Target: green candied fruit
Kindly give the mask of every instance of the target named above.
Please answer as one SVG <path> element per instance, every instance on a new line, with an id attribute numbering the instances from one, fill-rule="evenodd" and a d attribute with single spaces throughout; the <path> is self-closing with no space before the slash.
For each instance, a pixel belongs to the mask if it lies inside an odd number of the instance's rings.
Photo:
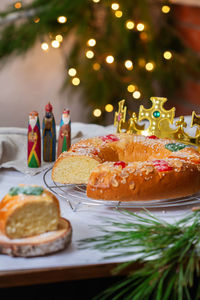
<path id="1" fill-rule="evenodd" d="M 41 195 L 43 193 L 44 189 L 42 187 L 36 186 L 16 186 L 18 187 L 13 187 L 9 190 L 9 194 L 12 196 L 14 196 L 19 194 L 32 195 Z"/>
<path id="2" fill-rule="evenodd" d="M 182 143 L 168 143 L 170 144 L 166 144 L 165 147 L 166 149 L 172 152 L 176 152 L 180 150 L 186 148 L 184 147 L 188 147 L 188 146 Z"/>
<path id="3" fill-rule="evenodd" d="M 160 116 L 160 112 L 159 111 L 155 111 L 154 110 L 153 115 L 155 118 L 159 118 Z"/>
<path id="4" fill-rule="evenodd" d="M 12 196 L 18 195 L 19 191 L 19 187 L 12 187 L 11 189 L 10 187 L 9 194 Z"/>

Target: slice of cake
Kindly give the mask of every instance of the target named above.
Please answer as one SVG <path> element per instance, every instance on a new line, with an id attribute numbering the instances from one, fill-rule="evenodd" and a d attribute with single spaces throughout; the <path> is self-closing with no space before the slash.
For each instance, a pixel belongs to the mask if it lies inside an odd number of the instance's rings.
<path id="1" fill-rule="evenodd" d="M 47 190 L 40 186 L 28 185 L 18 185 L 20 186 L 13 187 L 9 190 L 8 194 L 4 197 L 0 203 L 0 229 L 3 234 L 12 239 L 23 238 L 40 234 L 46 232 L 50 231 L 57 230 L 60 214 L 59 202 L 55 196 Z"/>

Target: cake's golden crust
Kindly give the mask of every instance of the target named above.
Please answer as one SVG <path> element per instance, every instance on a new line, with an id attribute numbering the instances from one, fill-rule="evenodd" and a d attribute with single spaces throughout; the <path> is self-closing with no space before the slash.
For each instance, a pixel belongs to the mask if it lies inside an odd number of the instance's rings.
<path id="1" fill-rule="evenodd" d="M 173 170 L 162 172 L 157 171 L 155 167 L 150 163 L 136 163 L 128 164 L 126 168 L 114 167 L 112 163 L 109 167 L 103 164 L 95 169 L 90 178 L 87 187 L 87 195 L 92 198 L 99 199 L 125 201 L 153 200 L 158 199 L 165 199 L 181 197 L 196 193 L 200 187 L 200 173 L 197 165 L 192 164 L 185 162 L 180 163 L 180 161 L 176 159 L 168 159 L 169 166 L 172 166 Z"/>
<path id="2" fill-rule="evenodd" d="M 62 168 L 63 164 L 69 164 L 69 169 L 74 167 L 70 163 L 72 157 L 76 157 L 78 165 L 80 160 L 80 169 L 84 158 L 90 158 L 90 163 L 94 161 L 93 165 L 88 163 L 90 170 L 85 178 L 81 179 L 83 183 L 87 183 L 87 196 L 96 199 L 127 201 L 161 199 L 175 198 L 190 195 L 196 192 L 200 189 L 200 153 L 192 147 L 187 147 L 181 150 L 174 152 L 167 149 L 165 145 L 171 143 L 176 143 L 177 141 L 162 139 L 151 139 L 147 137 L 122 133 L 113 135 L 114 139 L 97 137 L 81 141 L 71 147 L 70 151 L 62 154 L 58 159 L 53 168 L 52 177 L 56 182 L 69 183 L 80 183 L 82 182 L 70 182 L 71 174 L 64 176 L 58 174 L 57 171 Z M 167 168 L 159 169 L 159 163 L 166 164 Z M 125 166 L 114 164 L 118 161 L 126 162 Z M 86 164 L 83 168 L 88 168 Z"/>

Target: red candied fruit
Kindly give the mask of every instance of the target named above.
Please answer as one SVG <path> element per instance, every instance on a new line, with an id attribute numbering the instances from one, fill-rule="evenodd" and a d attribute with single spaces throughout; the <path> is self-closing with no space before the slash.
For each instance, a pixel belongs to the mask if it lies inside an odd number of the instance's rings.
<path id="1" fill-rule="evenodd" d="M 126 167 L 126 163 L 123 161 L 117 161 L 119 162 L 115 162 L 114 165 L 115 166 L 122 166 L 122 168 L 125 168 Z"/>
<path id="2" fill-rule="evenodd" d="M 153 162 L 154 166 L 158 172 L 171 171 L 173 168 L 170 166 L 169 165 L 165 160 L 156 160 L 154 161 Z"/>
<path id="3" fill-rule="evenodd" d="M 159 139 L 157 136 L 153 135 L 149 136 L 146 137 L 149 139 Z"/>
<path id="4" fill-rule="evenodd" d="M 93 155 L 98 155 L 98 150 L 96 149 L 95 148 L 92 152 Z"/>
<path id="5" fill-rule="evenodd" d="M 116 136 L 112 134 L 111 134 L 104 136 L 100 137 L 103 141 L 108 142 L 120 141 L 118 140 L 120 139 Z"/>

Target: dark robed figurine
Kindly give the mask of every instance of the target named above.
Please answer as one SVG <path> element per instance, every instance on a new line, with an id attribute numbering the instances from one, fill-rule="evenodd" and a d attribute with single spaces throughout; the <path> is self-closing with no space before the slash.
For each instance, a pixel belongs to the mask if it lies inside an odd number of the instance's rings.
<path id="1" fill-rule="evenodd" d="M 46 162 L 50 162 L 55 161 L 56 151 L 56 128 L 54 116 L 52 112 L 52 106 L 49 101 L 49 103 L 45 106 L 45 115 L 43 119 L 42 135 L 43 145 L 43 160 Z"/>
<path id="2" fill-rule="evenodd" d="M 66 109 L 63 110 L 65 111 L 63 111 L 60 123 L 60 127 L 59 132 L 58 142 L 57 157 L 63 152 L 66 151 L 68 151 L 71 145 L 71 126 L 70 111 Z"/>
<path id="3" fill-rule="evenodd" d="M 38 113 L 39 112 L 33 111 L 29 114 L 28 131 L 28 167 L 35 168 L 40 167 L 41 163 L 41 140 L 40 129 L 40 125 Z"/>

